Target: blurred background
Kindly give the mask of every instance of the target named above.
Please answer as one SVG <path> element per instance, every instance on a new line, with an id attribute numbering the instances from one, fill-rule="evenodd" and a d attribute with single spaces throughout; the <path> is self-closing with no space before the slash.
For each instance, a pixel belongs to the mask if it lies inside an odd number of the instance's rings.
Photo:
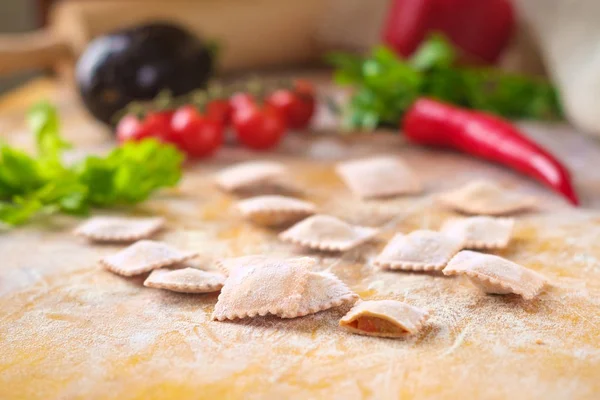
<path id="1" fill-rule="evenodd" d="M 40 27 L 43 23 L 45 13 L 49 6 L 50 1 L 38 0 L 2 0 L 0 3 L 0 33 L 7 33 L 26 32 Z M 0 94 L 15 87 L 34 76 L 36 72 L 27 71 L 20 73 L 16 73 L 12 76 L 0 76 Z"/>
<path id="2" fill-rule="evenodd" d="M 325 65 L 322 58 L 333 50 L 365 55 L 378 44 L 385 43 L 401 57 L 409 57 L 431 32 L 442 32 L 459 51 L 461 64 L 496 68 L 529 76 L 547 76 L 558 92 L 566 118 L 582 131 L 600 134 L 600 114 L 595 111 L 600 95 L 600 67 L 596 62 L 600 37 L 595 22 L 600 15 L 600 2 L 592 0 L 306 0 L 301 2 L 277 0 L 166 1 L 150 0 L 1 0 L 0 9 L 0 92 L 6 92 L 42 71 L 54 73 L 63 82 L 72 82 L 77 61 L 88 80 L 109 79 L 98 67 L 123 41 L 106 39 L 102 46 L 93 46 L 94 40 L 126 28 L 133 28 L 155 21 L 170 21 L 203 41 L 204 49 L 216 47 L 220 49 L 208 77 L 220 77 L 247 71 L 257 71 Z M 160 92 L 161 69 L 155 65 L 149 69 L 143 66 L 129 75 L 119 72 L 120 76 L 140 82 L 151 79 L 154 86 L 140 97 L 146 99 Z M 93 95 L 107 99 L 125 91 L 123 85 L 107 85 Z M 138 48 L 123 53 L 138 60 L 148 56 L 149 52 Z M 177 92 L 185 91 L 172 82 L 162 87 Z M 121 107 L 136 95 L 123 97 L 113 108 Z M 194 89 L 193 80 L 188 74 L 188 90 Z M 170 62 L 163 53 L 155 59 Z M 196 79 L 200 87 L 207 79 Z M 87 62 L 81 62 L 83 53 L 87 55 Z M 154 44 L 148 44 L 148 48 L 159 48 Z"/>
<path id="3" fill-rule="evenodd" d="M 235 12 L 235 8 L 246 9 L 239 0 L 222 0 L 216 8 L 214 2 L 202 0 L 175 0 L 176 3 L 184 4 L 193 10 L 187 17 L 185 11 L 173 12 L 172 2 L 156 0 L 3 0 L 0 3 L 0 33 L 25 33 L 47 28 L 46 33 L 60 31 L 66 34 L 76 31 L 86 38 L 69 38 L 70 46 L 77 47 L 76 52 L 83 52 L 82 40 L 85 44 L 94 37 L 121 28 L 156 19 L 175 20 L 189 26 L 204 7 L 209 11 L 209 15 L 218 17 L 216 22 L 232 30 L 225 38 L 225 42 L 239 38 L 239 32 L 245 32 L 249 25 L 234 26 L 234 20 L 241 14 Z M 251 2 L 255 13 L 268 12 L 268 8 L 279 2 L 273 15 L 277 19 L 277 12 L 282 12 L 281 19 L 283 23 L 273 21 L 273 26 L 265 28 L 272 30 L 273 36 L 266 45 L 271 46 L 278 40 L 284 45 L 280 50 L 285 48 L 286 39 L 295 37 L 293 31 L 313 30 L 310 34 L 320 49 L 340 49 L 363 52 L 379 41 L 381 30 L 389 12 L 393 11 L 395 3 L 406 3 L 408 8 L 415 7 L 410 3 L 417 4 L 435 3 L 435 1 L 409 0 L 376 0 L 372 1 L 352 0 L 305 1 L 306 5 L 299 7 L 292 1 L 267 1 L 260 0 Z M 543 72 L 538 53 L 532 45 L 528 32 L 519 25 L 510 43 L 510 48 L 504 50 L 499 61 L 505 69 L 516 70 L 539 74 Z M 41 73 L 42 68 L 35 68 L 35 62 L 28 61 L 26 68 L 12 67 L 0 75 L 0 94 Z M 306 53 L 295 57 L 283 52 L 278 56 L 283 60 L 307 60 Z M 257 55 L 259 65 L 279 64 L 271 57 L 266 57 L 266 61 Z M 0 37 L 0 57 L 7 43 L 12 46 L 12 41 Z M 225 62 L 226 69 L 234 69 L 245 66 L 243 62 L 234 61 L 232 68 Z M 140 9 L 137 13 L 131 9 L 142 4 L 149 5 L 148 9 Z M 203 32 L 202 17 L 193 31 Z M 460 1 L 456 3 L 465 3 L 462 8 L 475 4 L 472 0 Z M 277 39 L 282 27 L 291 32 Z M 114 21 L 101 21 L 108 15 L 114 16 Z M 416 12 L 410 12 L 406 18 L 412 18 Z M 474 27 L 472 33 L 477 34 L 478 27 Z M 451 0 L 446 7 L 454 7 Z M 119 15 L 120 10 L 125 10 L 124 15 Z M 461 11 L 456 7 L 456 15 Z M 250 15 L 249 21 L 256 19 Z M 47 62 L 38 60 L 41 65 Z M 290 51 L 299 51 L 296 47 Z M 5 59 L 0 59 L 0 66 Z M 53 61 L 52 68 L 57 66 Z"/>
<path id="4" fill-rule="evenodd" d="M 447 107 L 466 117 L 500 122 L 468 150 L 491 146 L 494 162 L 518 155 L 512 166 L 522 172 L 524 164 L 573 203 L 578 202 L 568 180 L 568 169 L 557 160 L 572 160 L 576 168 L 584 168 L 584 159 L 597 160 L 594 138 L 600 137 L 600 28 L 600 0 L 117 0 L 0 0 L 0 132 L 6 132 L 13 143 L 26 144 L 34 141 L 23 125 L 23 115 L 31 105 L 45 99 L 61 118 L 67 138 L 77 144 L 112 147 L 149 138 L 173 144 L 192 158 L 206 158 L 226 146 L 244 146 L 256 150 L 274 149 L 298 137 L 292 133 L 392 133 L 409 137 L 408 116 L 421 112 L 419 105 Z M 558 156 L 540 165 L 539 157 L 546 157 L 537 144 L 557 150 Z M 425 117 L 439 116 L 445 126 L 455 120 L 442 113 L 422 112 Z M 535 125 L 523 135 L 518 128 L 524 123 Z M 438 125 L 418 123 L 417 128 L 429 126 L 439 134 Z M 506 146 L 508 136 L 521 146 Z M 536 149 L 533 153 L 514 150 L 518 148 Z M 548 173 L 547 165 L 559 166 Z M 586 170 L 585 179 L 595 179 Z"/>

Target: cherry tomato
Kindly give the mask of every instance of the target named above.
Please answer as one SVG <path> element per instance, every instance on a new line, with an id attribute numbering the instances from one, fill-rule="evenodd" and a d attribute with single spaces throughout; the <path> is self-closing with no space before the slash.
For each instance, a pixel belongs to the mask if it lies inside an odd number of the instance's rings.
<path id="1" fill-rule="evenodd" d="M 205 112 L 206 117 L 217 121 L 221 123 L 225 126 L 231 122 L 232 107 L 229 100 L 225 99 L 216 99 L 207 103 L 206 107 Z"/>
<path id="2" fill-rule="evenodd" d="M 171 142 L 185 152 L 191 157 L 196 158 L 211 156 L 223 143 L 223 123 L 206 117 L 201 114 L 192 106 L 183 106 L 177 110 L 173 116 L 171 125 L 172 131 Z"/>
<path id="3" fill-rule="evenodd" d="M 264 150 L 269 149 L 277 145 L 280 141 L 286 129 L 285 119 L 278 110 L 268 106 L 263 107 L 253 106 L 248 106 L 241 109 L 233 115 L 233 123 L 237 138 L 243 144 L 250 148 L 257 150 Z"/>
<path id="4" fill-rule="evenodd" d="M 294 90 L 280 89 L 273 92 L 267 99 L 267 103 L 281 112 L 285 116 L 288 126 L 294 129 L 305 129 L 309 124 L 315 110 L 315 105 L 314 92 L 310 83 L 304 81 L 300 81 L 296 83 Z"/>
<path id="5" fill-rule="evenodd" d="M 298 94 L 302 96 L 307 100 L 310 100 L 314 102 L 315 96 L 315 92 L 314 87 L 310 81 L 299 79 L 294 82 L 294 91 Z"/>
<path id="6" fill-rule="evenodd" d="M 153 137 L 165 139 L 166 141 L 170 141 L 168 139 L 172 133 L 171 126 L 171 120 L 175 111 L 157 111 L 149 112 L 146 116 L 143 122 L 145 127 Z"/>
<path id="7" fill-rule="evenodd" d="M 256 106 L 256 102 L 253 96 L 247 93 L 240 92 L 235 94 L 231 97 L 229 101 L 232 113 L 232 117 L 238 112 L 247 108 Z"/>
<path id="8" fill-rule="evenodd" d="M 119 143 L 122 143 L 128 141 L 137 141 L 142 140 L 151 136 L 151 132 L 147 129 L 146 125 L 137 117 L 134 115 L 126 115 L 120 119 L 117 125 L 116 130 L 116 136 Z"/>

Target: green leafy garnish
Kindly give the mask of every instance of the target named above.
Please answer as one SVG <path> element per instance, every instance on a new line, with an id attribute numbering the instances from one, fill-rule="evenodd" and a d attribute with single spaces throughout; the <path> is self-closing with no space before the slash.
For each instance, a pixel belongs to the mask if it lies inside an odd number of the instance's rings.
<path id="1" fill-rule="evenodd" d="M 60 135 L 60 129 L 58 113 L 54 107 L 47 102 L 41 102 L 31 107 L 28 113 L 27 120 L 30 130 L 35 134 L 39 156 L 41 158 L 54 161 L 60 163 L 60 158 L 62 154 L 63 150 L 67 149 L 71 147 Z"/>
<path id="2" fill-rule="evenodd" d="M 77 166 L 79 181 L 89 189 L 87 199 L 90 205 L 103 207 L 115 204 L 127 205 L 142 202 L 154 191 L 165 186 L 174 186 L 179 180 L 181 176 L 180 165 L 183 159 L 182 155 L 172 146 L 163 144 L 153 139 L 149 139 L 141 142 L 129 142 L 114 150 L 107 157 L 89 157 Z"/>
<path id="3" fill-rule="evenodd" d="M 176 185 L 181 176 L 181 167 L 184 157 L 176 148 L 153 139 L 147 139 L 141 142 L 129 142 L 115 149 L 104 157 L 90 156 L 73 165 L 66 165 L 62 160 L 63 151 L 72 146 L 60 136 L 59 119 L 55 108 L 47 103 L 40 103 L 30 109 L 28 121 L 31 130 L 35 133 L 37 148 L 37 156 L 35 157 L 5 144 L 0 144 L 0 222 L 9 225 L 16 225 L 28 222 L 35 214 L 60 212 L 77 215 L 84 215 L 93 207 L 127 206 L 142 202 L 158 189 Z"/>
<path id="4" fill-rule="evenodd" d="M 437 34 L 433 34 L 426 41 L 422 43 L 409 60 L 410 65 L 414 68 L 420 71 L 429 71 L 435 68 L 449 68 L 453 66 L 457 60 L 457 53 L 454 47 L 441 35 Z"/>
<path id="5" fill-rule="evenodd" d="M 442 35 L 433 35 L 416 50 L 412 57 L 406 60 L 400 58 L 393 51 L 382 46 L 375 48 L 369 57 L 365 58 L 343 53 L 335 53 L 328 56 L 328 61 L 336 67 L 335 80 L 337 84 L 353 86 L 355 90 L 343 113 L 343 123 L 347 128 L 372 129 L 378 126 L 397 126 L 406 110 L 418 97 L 430 97 L 468 108 L 486 111 L 508 118 L 543 119 L 555 119 L 563 117 L 556 91 L 552 85 L 544 79 L 511 74 L 492 68 L 464 68 L 457 65 L 457 61 L 460 57 L 458 52 Z"/>

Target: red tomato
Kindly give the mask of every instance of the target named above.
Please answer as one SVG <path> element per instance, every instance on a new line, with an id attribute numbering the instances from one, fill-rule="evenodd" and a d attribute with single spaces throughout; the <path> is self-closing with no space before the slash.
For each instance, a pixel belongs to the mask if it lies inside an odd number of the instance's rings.
<path id="1" fill-rule="evenodd" d="M 280 141 L 286 129 L 285 118 L 281 115 L 279 111 L 269 106 L 263 107 L 253 106 L 249 106 L 241 109 L 233 115 L 233 123 L 237 138 L 243 144 L 250 148 L 257 150 L 267 150 L 277 145 Z"/>
<path id="2" fill-rule="evenodd" d="M 305 129 L 309 124 L 315 110 L 315 106 L 314 91 L 311 84 L 305 81 L 297 81 L 294 90 L 280 89 L 273 92 L 267 99 L 267 103 L 280 111 L 285 116 L 288 126 L 294 129 Z"/>
<path id="3" fill-rule="evenodd" d="M 206 117 L 218 121 L 224 125 L 228 125 L 231 120 L 232 107 L 228 99 L 216 99 L 207 103 L 206 107 L 205 112 Z"/>
<path id="4" fill-rule="evenodd" d="M 183 106 L 176 111 L 172 119 L 172 131 L 171 142 L 185 152 L 191 157 L 196 158 L 211 156 L 222 144 L 223 140 L 223 126 L 221 122 L 206 117 L 201 114 L 192 106 Z"/>
<path id="5" fill-rule="evenodd" d="M 305 127 L 310 121 L 310 120 L 314 114 L 316 106 L 316 99 L 314 87 L 311 82 L 304 80 L 296 80 L 294 87 L 294 91 L 295 93 L 303 104 L 305 108 L 305 116 L 306 120 Z"/>
<path id="6" fill-rule="evenodd" d="M 314 102 L 315 98 L 315 92 L 314 87 L 310 81 L 299 79 L 294 82 L 294 91 L 298 94 L 302 96 L 307 100 L 310 100 Z"/>
<path id="7" fill-rule="evenodd" d="M 171 134 L 172 134 L 171 125 L 171 120 L 173 116 L 174 112 L 172 111 L 158 111 L 156 112 L 149 112 L 146 116 L 143 122 L 144 126 L 148 130 L 150 135 L 157 138 L 162 138 L 168 141 Z"/>
<path id="8" fill-rule="evenodd" d="M 134 115 L 126 115 L 120 119 L 117 125 L 116 130 L 116 136 L 119 143 L 122 143 L 128 141 L 137 141 L 142 140 L 148 137 L 152 136 L 150 132 L 142 121 Z"/>
<path id="9" fill-rule="evenodd" d="M 256 106 L 256 102 L 253 96 L 247 93 L 240 92 L 235 94 L 231 97 L 229 101 L 231 109 L 232 115 L 233 116 L 239 111 L 251 107 Z"/>

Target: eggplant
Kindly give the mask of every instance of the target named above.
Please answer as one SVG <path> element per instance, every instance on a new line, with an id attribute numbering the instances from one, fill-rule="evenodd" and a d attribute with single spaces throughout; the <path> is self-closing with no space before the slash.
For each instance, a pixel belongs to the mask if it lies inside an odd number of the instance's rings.
<path id="1" fill-rule="evenodd" d="M 94 117 L 108 124 L 115 124 L 114 115 L 132 101 L 145 101 L 153 99 L 163 90 L 168 90 L 175 96 L 185 94 L 192 90 L 205 87 L 213 72 L 214 64 L 214 52 L 211 46 L 181 27 L 168 23 L 153 23 L 119 31 L 94 39 L 82 54 L 76 65 L 76 79 L 81 97 L 86 107 Z"/>

